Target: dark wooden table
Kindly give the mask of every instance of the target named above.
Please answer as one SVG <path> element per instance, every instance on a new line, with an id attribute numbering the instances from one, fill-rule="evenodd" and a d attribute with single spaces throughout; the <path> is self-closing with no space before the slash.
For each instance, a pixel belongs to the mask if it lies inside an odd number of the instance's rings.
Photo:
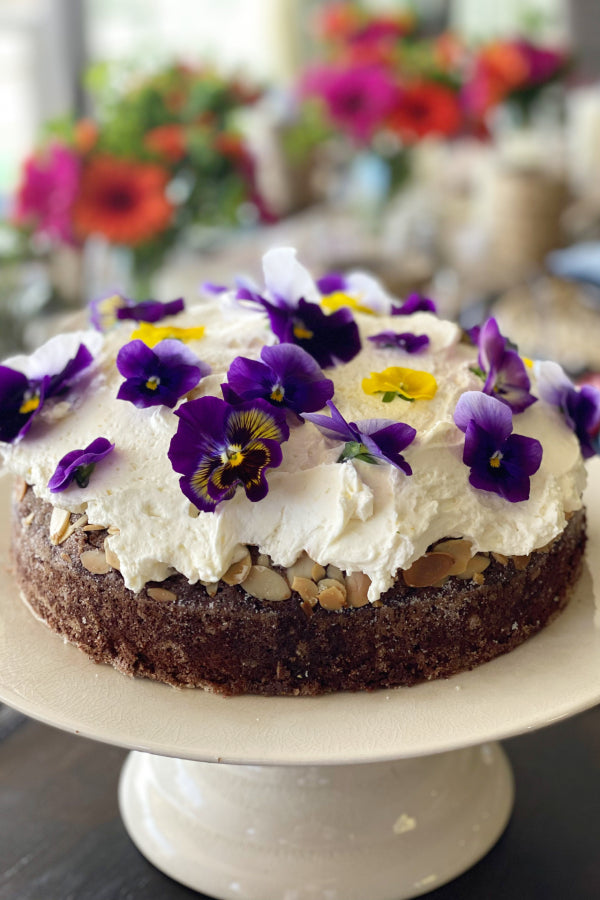
<path id="1" fill-rule="evenodd" d="M 121 822 L 117 804 L 117 783 L 126 751 L 67 734 L 0 707 L 0 900 L 181 900 L 202 897 L 160 874 L 133 846 Z M 590 900 L 600 897 L 600 706 L 563 723 L 504 742 L 516 777 L 516 806 L 508 828 L 492 851 L 465 875 L 426 896 L 432 900 Z"/>

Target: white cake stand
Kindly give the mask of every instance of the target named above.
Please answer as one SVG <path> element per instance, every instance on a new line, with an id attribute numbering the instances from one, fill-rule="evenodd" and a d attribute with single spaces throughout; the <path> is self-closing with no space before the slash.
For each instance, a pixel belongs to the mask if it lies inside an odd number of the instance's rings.
<path id="1" fill-rule="evenodd" d="M 495 741 L 552 723 L 595 705 L 600 699 L 600 571 L 600 462 L 592 463 L 587 499 L 590 522 L 587 566 L 569 607 L 551 626 L 510 654 L 462 675 L 408 689 L 308 698 L 222 697 L 197 690 L 178 690 L 148 681 L 129 679 L 107 666 L 97 665 L 42 626 L 20 601 L 9 570 L 6 523 L 0 533 L 0 700 L 35 718 L 71 732 L 132 749 L 121 774 L 120 801 L 124 823 L 137 846 L 158 868 L 190 887 L 223 900 L 398 900 L 425 894 L 466 870 L 487 852 L 503 831 L 512 807 L 512 776 L 504 753 Z M 7 484 L 0 484 L 0 503 L 7 509 Z"/>

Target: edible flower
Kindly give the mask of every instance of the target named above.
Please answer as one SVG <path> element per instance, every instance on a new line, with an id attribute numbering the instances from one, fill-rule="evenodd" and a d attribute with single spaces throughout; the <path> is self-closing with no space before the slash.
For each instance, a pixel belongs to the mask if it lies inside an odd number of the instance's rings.
<path id="1" fill-rule="evenodd" d="M 177 340 L 168 339 L 160 342 L 152 350 L 142 340 L 133 340 L 121 348 L 117 356 L 116 363 L 119 371 L 126 379 L 122 384 L 117 395 L 117 399 L 127 400 L 139 408 L 161 405 L 173 408 L 181 397 L 196 386 L 202 377 L 210 373 L 210 367 L 198 359 L 194 353 Z"/>
<path id="2" fill-rule="evenodd" d="M 485 380 L 483 392 L 496 397 L 505 404 L 514 412 L 521 412 L 535 402 L 536 398 L 529 392 L 530 382 L 524 363 L 517 352 L 509 344 L 508 340 L 500 332 L 495 318 L 490 317 L 478 331 L 473 331 L 479 351 L 478 361 L 481 375 Z"/>
<path id="3" fill-rule="evenodd" d="M 282 343 L 296 344 L 310 354 L 322 368 L 332 367 L 339 362 L 348 362 L 358 354 L 361 346 L 358 328 L 349 309 L 345 307 L 329 315 L 325 314 L 319 305 L 300 299 L 296 308 L 278 307 L 263 299 L 263 306 L 267 313 L 272 331 Z"/>
<path id="4" fill-rule="evenodd" d="M 199 340 L 204 336 L 205 330 L 205 326 L 197 326 L 186 328 L 181 328 L 173 326 L 157 326 L 146 322 L 142 322 L 139 327 L 131 335 L 132 340 L 137 339 L 141 340 L 149 347 L 153 347 L 160 342 L 167 339 L 175 339 L 184 343 Z"/>
<path id="5" fill-rule="evenodd" d="M 423 311 L 436 313 L 436 306 L 434 301 L 418 293 L 412 293 L 400 307 L 392 306 L 391 315 L 411 315 L 417 312 Z"/>
<path id="6" fill-rule="evenodd" d="M 356 459 L 372 464 L 384 461 L 403 471 L 408 475 L 412 475 L 412 469 L 401 453 L 415 438 L 416 430 L 409 425 L 387 419 L 378 419 L 364 420 L 357 423 L 346 421 L 333 403 L 328 401 L 331 417 L 318 414 L 304 414 L 304 418 L 315 425 L 325 435 L 336 440 L 344 441 L 345 445 L 338 462 Z"/>
<path id="7" fill-rule="evenodd" d="M 377 347 L 381 348 L 396 347 L 408 353 L 418 353 L 429 344 L 429 337 L 426 335 L 418 335 L 408 332 L 398 333 L 391 331 L 384 331 L 368 338 L 368 340 L 374 343 Z"/>
<path id="8" fill-rule="evenodd" d="M 255 502 L 264 498 L 268 492 L 265 469 L 278 467 L 282 460 L 281 443 L 288 439 L 289 432 L 284 413 L 260 399 L 233 406 L 220 398 L 206 396 L 184 403 L 174 414 L 180 418 L 177 431 L 171 441 L 168 455 L 174 470 L 181 474 L 180 487 L 185 496 L 202 511 L 213 512 L 218 504 L 233 497 L 238 487 L 243 487 L 249 500 Z"/>
<path id="9" fill-rule="evenodd" d="M 65 354 L 73 351 L 74 343 L 79 339 L 75 334 L 57 336 L 49 341 L 29 357 L 24 356 L 14 357 L 6 362 L 12 362 L 14 366 L 0 365 L 0 441 L 11 443 L 23 437 L 31 426 L 33 420 L 42 410 L 47 400 L 64 396 L 71 388 L 81 373 L 89 367 L 94 359 L 84 342 L 78 343 L 74 355 L 65 361 Z"/>
<path id="10" fill-rule="evenodd" d="M 390 313 L 393 305 L 391 296 L 387 293 L 378 279 L 368 273 L 360 271 L 354 271 L 344 275 L 337 273 L 329 273 L 317 281 L 317 286 L 323 295 L 322 306 L 329 311 L 334 311 L 345 305 L 350 308 L 360 312 L 385 315 Z"/>
<path id="11" fill-rule="evenodd" d="M 528 500 L 530 492 L 530 478 L 540 467 L 542 456 L 542 446 L 537 439 L 511 433 L 513 429 L 512 414 L 507 404 L 494 397 L 479 391 L 468 391 L 460 397 L 455 409 L 454 420 L 459 429 L 465 433 L 463 461 L 470 469 L 469 482 L 474 488 L 495 493 L 512 502 Z"/>
<path id="12" fill-rule="evenodd" d="M 228 384 L 222 385 L 223 395 L 227 402 L 234 404 L 247 400 L 262 398 L 272 405 L 289 409 L 298 416 L 304 412 L 312 412 L 322 409 L 335 392 L 333 382 L 325 377 L 321 369 L 311 355 L 300 347 L 290 344 L 280 344 L 270 347 L 266 346 L 261 349 L 261 361 L 240 357 L 234 359 L 227 374 Z"/>
<path id="13" fill-rule="evenodd" d="M 589 458 L 600 451 L 600 389 L 590 384 L 584 384 L 580 389 L 576 388 L 557 363 L 546 361 L 534 364 L 539 394 L 542 400 L 558 408 L 562 414 L 567 425 L 576 435 L 579 441 L 583 458 Z"/>
<path id="14" fill-rule="evenodd" d="M 390 402 L 397 397 L 411 402 L 423 399 L 433 399 L 437 390 L 437 383 L 433 375 L 428 372 L 401 367 L 389 367 L 381 372 L 372 372 L 370 376 L 362 380 L 362 390 L 369 395 L 383 393 L 382 402 Z"/>
<path id="15" fill-rule="evenodd" d="M 172 301 L 164 302 L 153 300 L 144 301 L 129 305 L 119 307 L 116 311 L 116 318 L 119 320 L 133 320 L 139 322 L 155 323 L 161 320 L 167 316 L 174 315 L 184 310 L 185 305 L 183 298 L 178 298 Z"/>
<path id="16" fill-rule="evenodd" d="M 119 320 L 131 320 L 141 322 L 156 323 L 167 316 L 176 314 L 184 310 L 184 302 L 182 297 L 165 303 L 159 301 L 149 300 L 137 303 L 119 294 L 115 293 L 92 300 L 90 304 L 90 320 L 93 326 L 100 332 L 106 332 Z"/>
<path id="17" fill-rule="evenodd" d="M 85 449 L 77 449 L 69 452 L 61 458 L 55 470 L 48 483 L 49 490 L 54 493 L 60 492 L 66 489 L 74 480 L 81 489 L 88 486 L 91 475 L 97 463 L 106 457 L 113 450 L 115 445 L 102 436 L 94 440 Z"/>

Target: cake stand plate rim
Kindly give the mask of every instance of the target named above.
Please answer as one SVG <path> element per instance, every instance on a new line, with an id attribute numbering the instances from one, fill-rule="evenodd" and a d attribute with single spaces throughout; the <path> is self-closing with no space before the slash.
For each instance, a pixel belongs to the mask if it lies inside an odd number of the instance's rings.
<path id="1" fill-rule="evenodd" d="M 452 678 L 394 690 L 306 697 L 224 697 L 197 689 L 179 690 L 147 680 L 130 678 L 105 665 L 98 665 L 43 626 L 22 603 L 10 570 L 8 516 L 0 524 L 0 567 L 5 576 L 0 583 L 0 700 L 29 716 L 69 732 L 130 749 L 193 760 L 262 765 L 315 765 L 364 763 L 430 755 L 512 736 L 559 721 L 600 703 L 600 459 L 589 464 L 589 481 L 585 496 L 588 513 L 588 546 L 586 568 L 566 610 L 540 634 L 504 656 Z M 9 478 L 0 478 L 0 505 L 9 508 Z"/>

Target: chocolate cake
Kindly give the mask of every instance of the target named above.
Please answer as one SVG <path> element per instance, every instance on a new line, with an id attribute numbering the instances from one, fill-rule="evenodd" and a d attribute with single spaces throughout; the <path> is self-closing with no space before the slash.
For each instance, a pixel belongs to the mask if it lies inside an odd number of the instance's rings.
<path id="1" fill-rule="evenodd" d="M 61 337 L 31 357 L 17 357 L 0 366 L 0 449 L 16 480 L 13 511 L 13 549 L 18 585 L 35 615 L 98 662 L 108 662 L 124 673 L 229 694 L 304 694 L 407 686 L 470 669 L 514 648 L 549 623 L 566 604 L 580 572 L 585 545 L 584 458 L 596 451 L 600 404 L 594 388 L 575 388 L 556 365 L 524 362 L 491 320 L 469 335 L 437 317 L 432 301 L 414 296 L 401 305 L 366 275 L 333 276 L 314 282 L 288 249 L 266 254 L 264 288 L 246 284 L 234 291 L 212 288 L 212 295 L 186 311 L 182 303 L 134 305 L 117 296 L 101 308 L 103 333 L 81 332 Z"/>

